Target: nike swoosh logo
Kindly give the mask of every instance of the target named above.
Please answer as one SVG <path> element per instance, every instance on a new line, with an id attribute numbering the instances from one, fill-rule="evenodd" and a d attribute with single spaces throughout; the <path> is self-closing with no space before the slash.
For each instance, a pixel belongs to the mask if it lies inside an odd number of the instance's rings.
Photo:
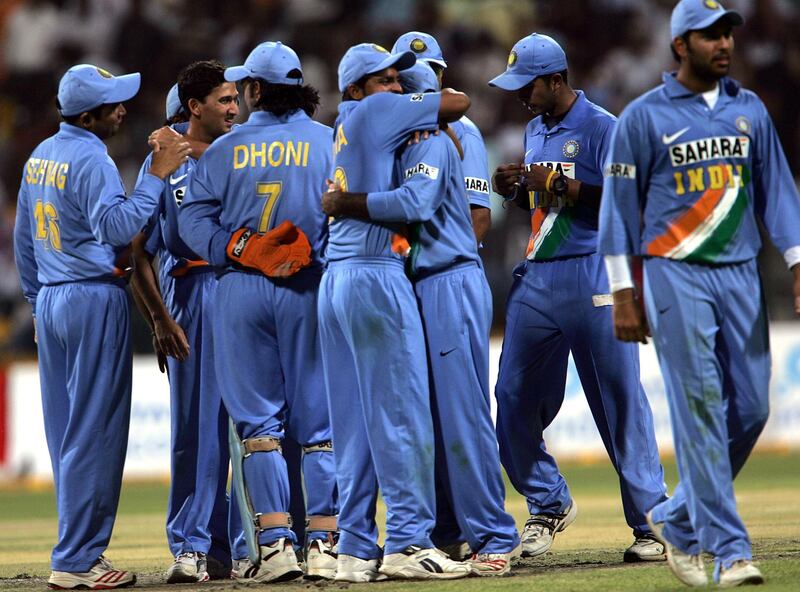
<path id="1" fill-rule="evenodd" d="M 690 125 L 686 127 L 671 135 L 663 134 L 662 139 L 663 144 L 667 145 L 672 143 L 690 129 Z"/>
<path id="2" fill-rule="evenodd" d="M 671 305 L 668 305 L 667 307 L 661 308 L 658 309 L 658 313 L 661 315 L 665 314 L 671 307 Z"/>
<path id="3" fill-rule="evenodd" d="M 170 176 L 170 183 L 172 184 L 176 184 L 178 183 L 188 176 L 188 173 L 184 174 L 184 175 L 177 177 Z"/>
<path id="4" fill-rule="evenodd" d="M 443 357 L 444 357 L 456 350 L 458 348 L 451 348 L 453 349 L 445 350 L 441 350 L 440 352 L 440 356 Z"/>

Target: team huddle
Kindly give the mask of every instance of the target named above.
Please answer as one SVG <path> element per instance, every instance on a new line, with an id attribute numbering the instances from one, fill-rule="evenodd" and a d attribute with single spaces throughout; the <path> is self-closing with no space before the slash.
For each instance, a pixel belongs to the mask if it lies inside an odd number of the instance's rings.
<path id="1" fill-rule="evenodd" d="M 140 74 L 116 76 L 94 65 L 76 65 L 63 74 L 58 91 L 60 130 L 37 147 L 26 164 L 18 201 L 14 251 L 25 295 L 34 309 L 46 433 L 58 497 L 59 539 L 52 553 L 51 589 L 131 587 L 137 576 L 115 568 L 103 554 L 110 540 L 120 493 L 131 407 L 131 355 L 127 282 L 151 330 L 160 368 L 168 373 L 171 402 L 171 476 L 166 535 L 174 561 L 166 573 L 168 584 L 230 578 L 261 582 L 319 579 L 353 582 L 508 575 L 516 558 L 541 556 L 577 517 L 578 508 L 542 436 L 563 403 L 568 357 L 572 354 L 593 417 L 619 479 L 624 514 L 634 540 L 621 556 L 627 562 L 666 560 L 675 577 L 691 587 L 709 583 L 701 553 L 714 555 L 714 581 L 724 587 L 762 582 L 747 532 L 738 514 L 732 485 L 767 420 L 770 361 L 767 322 L 756 262 L 759 219 L 794 273 L 795 309 L 800 314 L 800 197 L 763 102 L 727 76 L 739 14 L 712 0 L 680 0 L 671 17 L 671 47 L 679 69 L 626 108 L 618 120 L 570 84 L 566 54 L 553 38 L 535 32 L 513 45 L 506 70 L 488 82 L 500 92 L 513 92 L 532 116 L 520 147 L 524 161 L 499 165 L 491 178 L 481 132 L 467 117 L 469 97 L 442 84 L 448 66 L 436 38 L 415 30 L 399 37 L 390 51 L 371 43 L 354 44 L 340 60 L 337 79 L 342 98 L 333 129 L 313 120 L 320 94 L 306 81 L 298 54 L 280 42 L 263 42 L 237 67 L 206 60 L 187 65 L 166 97 L 166 126 L 153 132 L 135 189 L 128 197 L 106 146 L 140 87 Z M 531 232 L 524 260 L 514 268 L 496 391 L 497 422 L 492 421 L 489 371 L 490 291 L 478 251 L 490 228 L 490 190 L 530 214 Z M 638 346 L 653 335 L 667 389 L 680 483 L 668 497 L 646 394 L 640 382 Z M 520 532 L 505 505 L 503 467 L 531 513 Z M 387 510 L 382 548 L 375 514 L 379 491 Z M 235 126 L 241 97 L 249 109 L 247 121 Z"/>

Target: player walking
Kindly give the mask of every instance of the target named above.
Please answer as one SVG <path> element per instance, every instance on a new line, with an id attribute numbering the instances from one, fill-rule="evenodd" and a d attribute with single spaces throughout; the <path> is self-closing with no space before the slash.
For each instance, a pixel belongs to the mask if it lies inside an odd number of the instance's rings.
<path id="1" fill-rule="evenodd" d="M 663 560 L 664 546 L 653 538 L 644 516 L 648 508 L 665 499 L 665 488 L 649 404 L 639 379 L 638 346 L 616 342 L 611 329 L 611 303 L 601 256 L 596 254 L 597 222 L 603 166 L 615 118 L 569 86 L 565 52 L 550 36 L 534 33 L 517 42 L 510 53 L 507 70 L 489 84 L 516 93 L 534 117 L 528 124 L 524 136 L 525 164 L 500 165 L 493 178 L 495 191 L 530 211 L 532 230 L 525 261 L 516 267 L 507 305 L 506 325 L 497 384 L 497 429 L 501 459 L 514 487 L 527 499 L 530 515 L 522 536 L 523 556 L 535 556 L 548 552 L 555 536 L 575 520 L 577 509 L 554 458 L 547 451 L 542 432 L 554 419 L 563 402 L 568 358 L 571 352 L 596 425 L 614 467 L 619 474 L 624 514 L 636 540 L 624 553 L 625 561 Z"/>
<path id="2" fill-rule="evenodd" d="M 134 240 L 135 284 L 146 306 L 159 352 L 164 355 L 169 369 L 171 426 L 171 477 L 167 521 L 167 540 L 175 560 L 167 572 L 167 583 L 195 582 L 229 577 L 231 562 L 231 552 L 228 533 L 229 505 L 226 494 L 228 475 L 228 416 L 222 403 L 214 369 L 213 332 L 210 305 L 216 283 L 212 267 L 188 248 L 178 233 L 178 213 L 187 187 L 189 174 L 200 157 L 214 140 L 230 130 L 239 111 L 237 85 L 224 79 L 224 66 L 215 60 L 191 63 L 178 75 L 178 104 L 171 109 L 188 114 L 188 122 L 172 126 L 192 145 L 192 158 L 164 181 L 156 220 L 146 240 Z M 156 282 L 151 262 L 157 253 L 160 259 L 160 282 Z M 140 179 L 151 165 L 152 153 L 141 166 Z"/>
<path id="3" fill-rule="evenodd" d="M 661 84 L 626 107 L 612 140 L 601 209 L 600 251 L 607 256 L 614 299 L 614 329 L 622 341 L 646 341 L 649 320 L 666 386 L 680 481 L 672 497 L 654 507 L 648 516 L 655 533 L 665 541 L 669 565 L 676 576 L 688 586 L 704 586 L 708 581 L 701 555 L 704 551 L 715 556 L 714 581 L 725 587 L 764 581 L 752 560 L 750 539 L 736 508 L 733 480 L 745 462 L 767 420 L 770 367 L 767 316 L 755 258 L 761 246 L 757 224 L 759 218 L 794 274 L 795 312 L 800 313 L 800 199 L 773 125 L 761 99 L 727 76 L 733 49 L 732 27 L 743 24 L 742 16 L 710 0 L 681 0 L 671 16 L 672 49 L 679 64 L 677 73 L 665 73 Z M 630 280 L 628 255 L 644 255 L 646 318 Z"/>
<path id="4" fill-rule="evenodd" d="M 332 220 L 327 254 L 328 264 L 320 289 L 319 314 L 325 373 L 336 453 L 340 506 L 340 543 L 336 580 L 371 581 L 382 575 L 401 578 L 455 578 L 467 576 L 470 570 L 466 564 L 453 562 L 433 547 L 430 536 L 434 523 L 434 442 L 423 331 L 412 288 L 402 269 L 409 245 L 404 224 L 377 224 L 347 216 Z M 441 93 L 403 95 L 397 73 L 415 64 L 414 53 L 391 54 L 378 45 L 366 43 L 350 47 L 339 64 L 339 89 L 343 94 L 334 134 L 335 181 L 343 190 L 356 192 L 385 191 L 393 188 L 395 153 L 415 130 L 434 129 L 439 119 L 458 119 L 470 105 L 467 96 L 447 89 Z M 379 487 L 387 507 L 386 540 L 382 566 L 374 511 Z"/>
<path id="5" fill-rule="evenodd" d="M 85 64 L 71 67 L 60 80 L 57 105 L 63 120 L 57 133 L 40 144 L 28 159 L 19 193 L 14 238 L 15 256 L 25 296 L 33 307 L 38 339 L 39 363 L 46 436 L 53 469 L 58 510 L 58 541 L 52 552 L 49 586 L 56 589 L 125 587 L 135 584 L 135 574 L 115 569 L 102 554 L 109 542 L 117 510 L 130 421 L 132 362 L 129 335 L 129 305 L 121 270 L 115 265 L 118 256 L 154 213 L 165 178 L 186 160 L 190 145 L 169 129 L 156 136 L 159 146 L 145 175 L 130 198 L 126 198 L 118 171 L 103 142 L 115 134 L 127 113 L 122 103 L 136 95 L 141 81 L 138 73 L 115 77 L 103 69 Z"/>
<path id="6" fill-rule="evenodd" d="M 333 548 L 337 509 L 330 426 L 325 398 L 316 321 L 317 294 L 327 229 L 318 196 L 331 169 L 330 139 L 332 129 L 310 120 L 319 102 L 317 90 L 304 85 L 300 62 L 293 49 L 278 42 L 264 42 L 251 51 L 244 65 L 226 69 L 225 80 L 243 82 L 245 100 L 251 113 L 248 121 L 213 143 L 192 172 L 179 216 L 180 235 L 189 247 L 221 272 L 212 308 L 217 376 L 222 396 L 246 452 L 243 464 L 246 488 L 258 528 L 261 562 L 243 574 L 261 582 L 289 580 L 301 575 L 293 547 L 295 537 L 289 527 L 289 483 L 280 444 L 285 431 L 305 448 L 303 463 L 307 500 L 308 525 L 307 576 L 333 578 L 336 562 Z"/>
<path id="7" fill-rule="evenodd" d="M 447 135 L 441 134 L 403 148 L 395 172 L 397 190 L 365 194 L 330 192 L 323 197 L 323 208 L 330 215 L 346 215 L 382 222 L 411 223 L 412 246 L 409 267 L 422 317 L 432 381 L 431 395 L 436 443 L 436 468 L 443 491 L 441 495 L 455 514 L 457 529 L 475 552 L 470 563 L 475 575 L 504 575 L 509 572 L 511 556 L 519 541 L 513 519 L 503 508 L 505 494 L 491 413 L 488 379 L 491 296 L 479 258 L 457 148 Z M 419 60 L 416 65 L 400 73 L 405 93 L 437 92 L 438 82 L 432 68 Z"/>

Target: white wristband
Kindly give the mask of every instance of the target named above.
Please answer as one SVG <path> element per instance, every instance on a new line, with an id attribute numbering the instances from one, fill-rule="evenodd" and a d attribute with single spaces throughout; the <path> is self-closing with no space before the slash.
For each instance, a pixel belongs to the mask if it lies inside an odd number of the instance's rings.
<path id="1" fill-rule="evenodd" d="M 609 290 L 612 294 L 621 290 L 634 287 L 629 259 L 627 255 L 606 255 L 604 259 L 609 282 Z"/>
<path id="2" fill-rule="evenodd" d="M 783 255 L 786 263 L 789 269 L 800 263 L 800 246 L 795 246 L 786 250 Z"/>

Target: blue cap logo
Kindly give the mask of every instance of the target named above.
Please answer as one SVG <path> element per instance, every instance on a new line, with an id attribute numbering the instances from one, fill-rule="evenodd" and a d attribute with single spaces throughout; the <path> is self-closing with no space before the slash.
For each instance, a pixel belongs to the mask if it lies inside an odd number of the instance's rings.
<path id="1" fill-rule="evenodd" d="M 512 67 L 517 61 L 518 57 L 516 52 L 512 50 L 509 55 L 508 57 L 507 64 L 508 67 Z"/>
<path id="2" fill-rule="evenodd" d="M 268 41 L 260 44 L 252 50 L 245 61 L 244 65 L 227 68 L 224 74 L 225 80 L 231 82 L 237 82 L 247 78 L 256 78 L 264 80 L 269 83 L 298 86 L 303 84 L 303 76 L 300 61 L 293 49 L 279 41 L 275 42 Z"/>
<path id="3" fill-rule="evenodd" d="M 490 81 L 488 85 L 511 91 L 516 91 L 532 82 L 535 78 L 567 70 L 567 61 L 565 52 L 557 42 L 549 36 L 537 33 L 533 33 L 517 42 L 508 56 L 506 71 Z"/>
<path id="4" fill-rule="evenodd" d="M 427 46 L 423 40 L 418 37 L 411 42 L 410 46 L 411 50 L 418 54 L 427 50 Z"/>
<path id="5" fill-rule="evenodd" d="M 720 18 L 727 17 L 732 26 L 741 26 L 744 22 L 743 17 L 736 10 L 726 10 L 721 3 L 715 0 L 681 0 L 674 8 L 671 17 L 671 34 L 672 40 L 694 30 L 703 30 L 715 24 Z"/>
<path id="6" fill-rule="evenodd" d="M 440 46 L 434 37 L 426 33 L 418 31 L 410 31 L 400 36 L 396 41 L 392 49 L 392 53 L 398 53 L 409 50 L 415 53 L 417 58 L 432 64 L 436 64 L 442 68 L 447 68 Z"/>

